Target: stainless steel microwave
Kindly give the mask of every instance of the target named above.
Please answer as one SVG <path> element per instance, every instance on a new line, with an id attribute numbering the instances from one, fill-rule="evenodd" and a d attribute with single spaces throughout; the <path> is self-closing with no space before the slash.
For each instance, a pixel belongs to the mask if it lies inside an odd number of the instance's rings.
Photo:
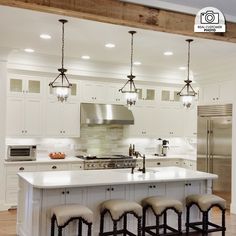
<path id="1" fill-rule="evenodd" d="M 37 149 L 36 145 L 9 145 L 7 149 L 7 161 L 29 161 L 36 160 L 36 149 Z"/>

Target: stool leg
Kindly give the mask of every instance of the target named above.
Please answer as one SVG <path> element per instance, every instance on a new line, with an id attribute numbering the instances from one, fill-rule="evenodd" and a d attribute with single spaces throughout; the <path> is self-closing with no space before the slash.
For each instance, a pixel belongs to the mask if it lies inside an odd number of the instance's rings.
<path id="1" fill-rule="evenodd" d="M 126 236 L 127 230 L 127 214 L 124 215 L 123 224 L 123 229 L 124 231 L 123 236 Z"/>
<path id="2" fill-rule="evenodd" d="M 83 220 L 79 219 L 78 228 L 78 236 L 82 236 L 82 221 Z"/>
<path id="3" fill-rule="evenodd" d="M 203 225 L 202 236 L 207 235 L 208 223 L 208 212 L 203 212 L 202 223 Z"/>
<path id="4" fill-rule="evenodd" d="M 190 216 L 190 208 L 191 207 L 187 206 L 186 213 L 186 235 L 189 235 L 189 230 Z"/>
<path id="5" fill-rule="evenodd" d="M 58 230 L 58 236 L 62 236 L 62 229 L 59 225 Z"/>
<path id="6" fill-rule="evenodd" d="M 55 216 L 53 215 L 51 219 L 51 236 L 54 236 L 55 226 Z"/>
<path id="7" fill-rule="evenodd" d="M 104 215 L 106 214 L 102 213 L 101 212 L 100 219 L 100 231 L 99 235 L 102 236 L 103 235 L 104 227 Z"/>
<path id="8" fill-rule="evenodd" d="M 167 223 L 167 211 L 164 212 L 164 217 L 163 221 L 164 225 L 164 234 L 168 233 L 167 232 L 167 227 L 166 229 Z"/>
<path id="9" fill-rule="evenodd" d="M 87 236 L 92 236 L 92 223 L 89 223 L 88 226 L 88 231 Z M 82 234 L 80 235 L 82 236 Z"/>
<path id="10" fill-rule="evenodd" d="M 143 218 L 142 231 L 142 236 L 145 236 L 145 233 L 146 229 L 145 231 L 146 223 L 146 208 L 143 208 L 143 215 L 142 220 Z"/>
<path id="11" fill-rule="evenodd" d="M 143 218 L 139 217 L 138 216 L 137 229 L 137 235 L 140 236 L 141 236 L 142 232 L 141 219 Z"/>
<path id="12" fill-rule="evenodd" d="M 225 230 L 226 232 L 225 223 L 225 210 L 222 210 L 222 228 L 223 228 L 222 232 L 222 236 L 225 236 Z"/>
<path id="13" fill-rule="evenodd" d="M 178 213 L 178 232 L 180 236 L 182 233 L 182 213 L 180 213 L 182 212 Z"/>
<path id="14" fill-rule="evenodd" d="M 113 220 L 113 232 L 114 234 L 112 235 L 117 236 L 117 221 L 115 220 Z"/>
<path id="15" fill-rule="evenodd" d="M 159 235 L 159 216 L 156 216 L 156 235 Z"/>

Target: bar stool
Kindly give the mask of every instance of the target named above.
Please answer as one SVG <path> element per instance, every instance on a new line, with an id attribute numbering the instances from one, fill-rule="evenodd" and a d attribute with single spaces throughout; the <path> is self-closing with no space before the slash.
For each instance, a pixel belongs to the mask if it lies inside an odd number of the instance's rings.
<path id="1" fill-rule="evenodd" d="M 187 213 L 186 216 L 186 235 L 190 234 L 189 233 L 189 229 L 191 228 L 198 232 L 201 232 L 203 236 L 204 235 L 208 235 L 208 233 L 213 232 L 222 231 L 222 236 L 226 235 L 225 234 L 226 229 L 225 224 L 225 219 L 226 201 L 223 199 L 215 195 L 206 195 L 195 194 L 187 197 L 186 200 Z M 218 225 L 213 223 L 209 221 L 208 216 L 209 211 L 216 206 L 221 210 L 222 214 L 222 225 Z M 191 222 L 190 224 L 190 208 L 194 205 L 196 205 L 202 213 L 202 221 L 200 222 Z M 198 226 L 202 226 L 201 228 Z M 211 228 L 208 227 L 211 226 Z"/>
<path id="2" fill-rule="evenodd" d="M 93 212 L 88 208 L 82 205 L 75 204 L 72 204 L 68 205 L 64 205 L 55 207 L 51 209 L 51 236 L 54 236 L 55 225 L 55 221 L 56 222 L 58 229 L 58 236 L 62 236 L 62 229 L 66 227 L 71 221 L 75 220 L 79 220 L 78 229 L 78 236 L 82 236 L 82 223 L 86 224 L 88 227 L 88 231 L 87 236 L 91 236 L 92 225 L 93 217 Z"/>
<path id="3" fill-rule="evenodd" d="M 136 236 L 141 236 L 141 227 L 142 209 L 141 205 L 135 202 L 126 200 L 121 200 L 115 199 L 113 200 L 108 200 L 101 203 L 100 208 L 100 212 L 101 216 L 100 221 L 100 231 L 99 236 L 109 235 L 113 235 L 115 236 L 119 234 Z M 127 215 L 130 214 L 134 215 L 137 219 L 137 234 L 133 234 L 133 233 L 127 230 Z M 109 213 L 113 222 L 113 231 L 105 232 L 104 231 L 104 218 L 107 212 L 108 213 Z M 122 217 L 123 219 L 123 228 L 120 230 L 117 229 L 117 224 L 121 219 Z"/>
<path id="4" fill-rule="evenodd" d="M 182 217 L 182 211 L 183 207 L 181 202 L 177 200 L 167 199 L 166 197 L 162 196 L 152 196 L 154 197 L 149 197 L 142 200 L 143 212 L 143 234 L 141 235 L 145 235 L 146 232 L 150 235 L 181 235 L 182 233 L 181 225 Z M 177 213 L 178 219 L 178 229 L 176 229 L 172 227 L 167 224 L 167 211 L 170 209 Z M 156 224 L 151 226 L 147 226 L 146 223 L 146 215 L 147 211 L 149 208 L 151 209 L 156 218 Z M 160 218 L 163 214 L 163 224 L 160 224 Z M 160 229 L 163 229 L 163 233 L 160 233 Z M 152 231 L 155 230 L 155 232 Z"/>

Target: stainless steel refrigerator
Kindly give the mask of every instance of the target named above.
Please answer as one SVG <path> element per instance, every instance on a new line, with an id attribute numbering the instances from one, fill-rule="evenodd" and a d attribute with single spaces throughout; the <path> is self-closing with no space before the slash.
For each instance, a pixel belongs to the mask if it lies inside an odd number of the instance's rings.
<path id="1" fill-rule="evenodd" d="M 231 164 L 232 130 L 232 104 L 225 105 L 198 106 L 197 146 L 197 170 L 217 174 L 219 179 L 213 181 L 213 193 L 226 199 L 227 203 L 227 208 L 229 208 L 231 200 Z"/>

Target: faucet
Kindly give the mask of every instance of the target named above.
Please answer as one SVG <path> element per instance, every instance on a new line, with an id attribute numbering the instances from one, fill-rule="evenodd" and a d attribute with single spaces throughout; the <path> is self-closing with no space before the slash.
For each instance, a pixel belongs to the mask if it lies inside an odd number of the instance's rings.
<path id="1" fill-rule="evenodd" d="M 139 156 L 142 157 L 143 161 L 142 165 L 143 163 L 143 168 L 140 168 L 137 170 L 143 172 L 141 173 L 146 173 L 146 167 L 144 166 L 146 166 L 145 162 L 146 158 L 145 159 L 145 154 L 142 155 L 140 152 L 136 151 L 134 153 L 134 157 L 135 155 L 137 159 Z M 133 175 L 134 171 L 134 168 L 132 168 L 131 172 Z"/>

